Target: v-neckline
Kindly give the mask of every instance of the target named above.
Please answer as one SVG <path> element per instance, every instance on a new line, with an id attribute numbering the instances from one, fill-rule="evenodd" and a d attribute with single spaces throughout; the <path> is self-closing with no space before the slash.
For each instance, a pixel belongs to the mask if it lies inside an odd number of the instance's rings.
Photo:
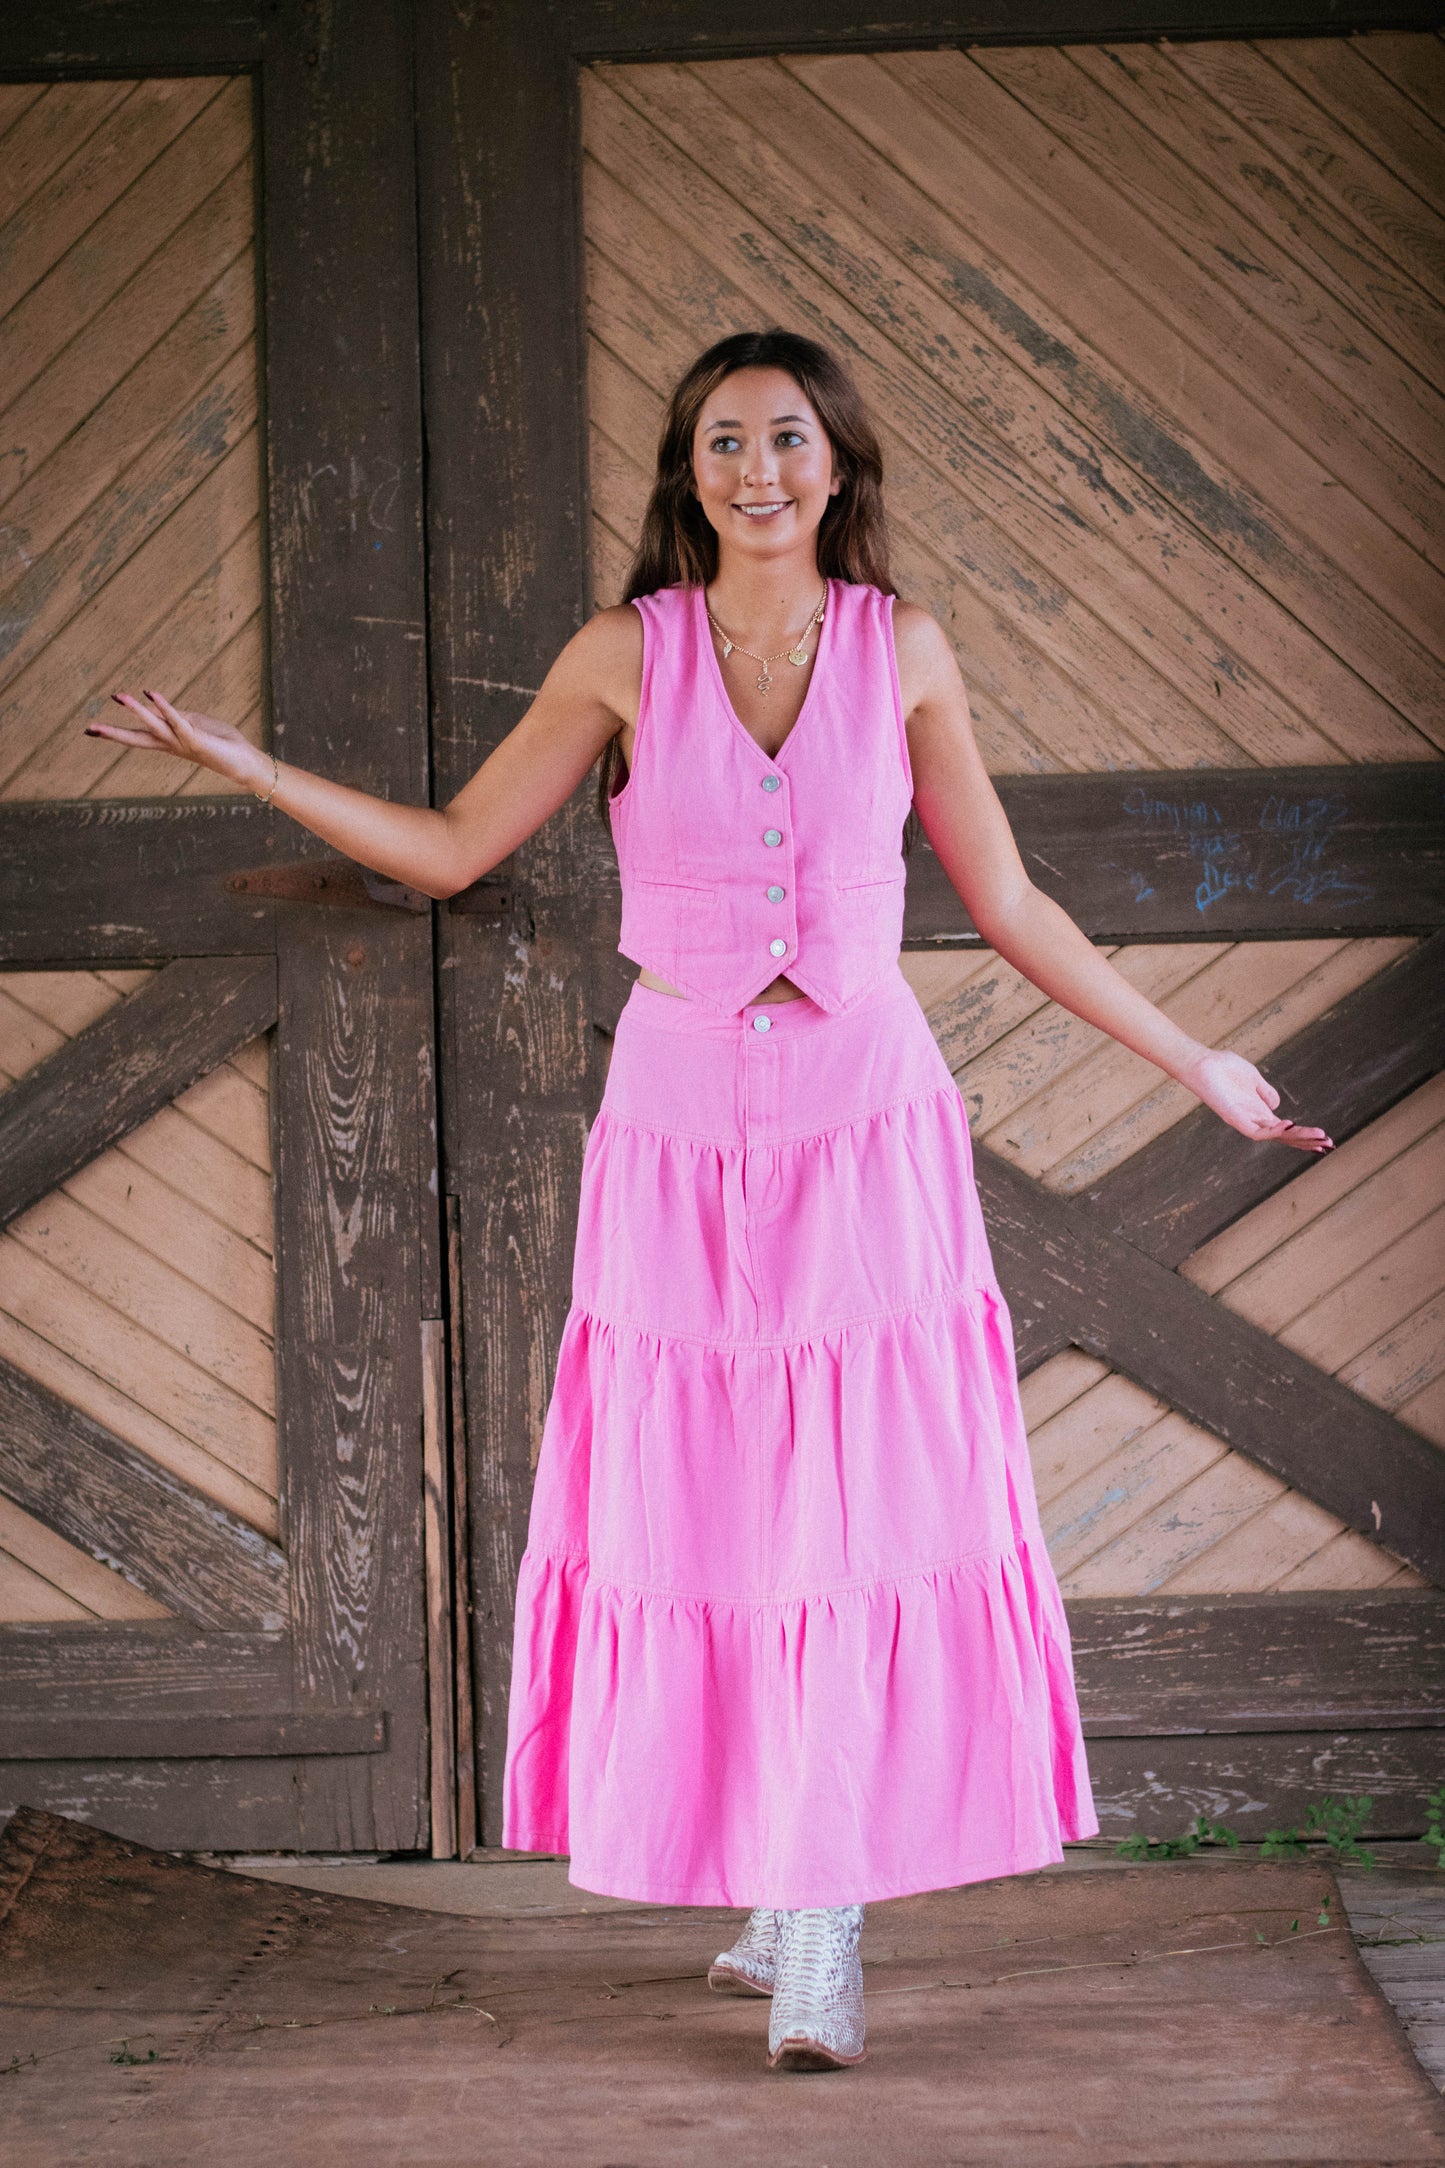
<path id="1" fill-rule="evenodd" d="M 825 649 L 831 652 L 832 630 L 836 615 L 834 604 L 834 582 L 830 577 L 825 583 L 826 592 L 824 614 L 817 648 L 813 656 L 812 671 L 802 705 L 776 754 L 768 754 L 738 715 L 728 692 L 714 644 L 705 599 L 705 585 L 699 584 L 695 589 L 694 615 L 699 640 L 705 645 L 716 690 L 726 714 L 760 759 L 771 767 L 780 763 L 812 708 L 825 658 Z"/>

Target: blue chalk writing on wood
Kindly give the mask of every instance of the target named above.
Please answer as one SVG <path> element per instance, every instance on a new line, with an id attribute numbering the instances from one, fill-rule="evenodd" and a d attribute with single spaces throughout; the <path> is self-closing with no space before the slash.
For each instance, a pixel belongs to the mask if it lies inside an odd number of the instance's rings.
<path id="1" fill-rule="evenodd" d="M 1230 826 L 1218 806 L 1205 797 L 1190 799 L 1157 796 L 1143 785 L 1132 788 L 1123 801 L 1123 813 L 1149 833 L 1181 836 L 1199 871 L 1193 899 L 1201 916 L 1237 890 L 1270 898 L 1285 895 L 1301 905 L 1368 901 L 1376 890 L 1351 867 L 1334 861 L 1337 834 L 1348 817 L 1348 800 L 1334 793 L 1293 798 L 1273 792 L 1264 799 L 1253 826 Z M 1144 874 L 1131 869 L 1128 876 L 1136 904 L 1155 892 Z"/>

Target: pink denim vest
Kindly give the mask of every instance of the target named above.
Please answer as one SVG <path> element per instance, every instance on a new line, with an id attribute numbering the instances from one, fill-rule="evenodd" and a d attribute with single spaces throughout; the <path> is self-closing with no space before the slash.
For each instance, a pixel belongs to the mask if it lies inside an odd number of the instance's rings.
<path id="1" fill-rule="evenodd" d="M 805 702 L 778 755 L 771 760 L 739 720 L 728 699 L 699 587 L 670 587 L 635 600 L 645 626 L 642 689 L 631 771 L 609 805 L 622 885 L 621 953 L 709 1008 L 733 1016 L 782 972 L 828 1013 L 845 1011 L 898 966 L 906 879 L 900 839 L 913 788 L 892 634 L 892 600 L 873 586 L 832 580 Z"/>

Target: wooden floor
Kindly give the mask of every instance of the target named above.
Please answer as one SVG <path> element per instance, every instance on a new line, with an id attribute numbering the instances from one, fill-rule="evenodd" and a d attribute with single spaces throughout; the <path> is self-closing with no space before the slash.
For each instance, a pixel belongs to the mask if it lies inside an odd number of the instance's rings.
<path id="1" fill-rule="evenodd" d="M 552 1860 L 449 1868 L 377 1860 L 368 1887 L 403 1905 L 309 1886 L 368 1868 L 272 1859 L 262 1878 L 121 1841 L 85 1824 L 22 1808 L 0 1836 L 0 2019 L 10 2060 L 0 2092 L 0 2153 L 9 2168 L 104 2162 L 106 2168 L 373 2168 L 487 2161 L 489 2168 L 664 2168 L 726 2156 L 730 2168 L 956 2168 L 966 2162 L 1096 2168 L 1445 2162 L 1445 2104 L 1414 2056 L 1345 1925 L 1342 1885 L 1322 1858 L 1269 1864 L 1228 1855 L 1134 1866 L 1092 1847 L 1055 1869 L 871 1906 L 865 1932 L 870 2049 L 865 2066 L 822 2082 L 767 2073 L 765 2005 L 707 1993 L 705 1963 L 742 1915 L 666 1906 L 587 1905 Z M 1371 1947 L 1395 1953 L 1421 1920 L 1403 1861 L 1378 1886 Z"/>
<path id="2" fill-rule="evenodd" d="M 1419 1843 L 1373 1844 L 1374 1868 L 1340 1865 L 1335 1870 L 1356 1945 L 1399 2019 L 1416 2057 L 1445 2094 L 1445 1870 L 1431 1867 L 1432 1851 Z M 265 1880 L 467 1917 L 546 1917 L 638 1908 L 626 1902 L 579 1891 L 568 1881 L 565 1862 L 501 1853 L 465 1863 L 381 1859 L 325 1863 L 314 1858 L 285 1860 L 265 1856 L 195 1855 Z M 1048 1872 L 1067 1873 L 1121 1866 L 1112 1845 L 1083 1844 L 1067 1847 L 1063 1865 Z M 1200 1871 L 1193 1861 L 1171 1863 L 1181 1877 Z M 1258 1858 L 1258 1845 L 1241 1845 L 1241 1859 Z"/>

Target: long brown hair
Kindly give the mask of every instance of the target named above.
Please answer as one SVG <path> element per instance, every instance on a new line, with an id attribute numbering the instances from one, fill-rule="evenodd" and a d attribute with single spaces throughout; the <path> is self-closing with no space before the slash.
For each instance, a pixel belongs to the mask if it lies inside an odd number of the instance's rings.
<path id="1" fill-rule="evenodd" d="M 876 430 L 851 375 L 827 346 L 777 326 L 765 330 L 737 332 L 709 346 L 686 370 L 670 395 L 659 440 L 654 480 L 622 599 L 625 603 L 673 584 L 706 585 L 717 575 L 717 534 L 703 511 L 694 487 L 693 441 L 702 410 L 723 378 L 746 367 L 778 367 L 796 380 L 823 424 L 843 486 L 828 502 L 817 535 L 819 572 L 826 578 L 873 585 L 889 595 L 897 592 L 890 573 L 888 535 L 882 493 L 882 457 Z M 603 747 L 596 804 L 604 823 L 624 765 L 618 736 Z M 917 815 L 911 808 L 903 830 L 903 850 L 910 851 L 918 831 Z"/>

